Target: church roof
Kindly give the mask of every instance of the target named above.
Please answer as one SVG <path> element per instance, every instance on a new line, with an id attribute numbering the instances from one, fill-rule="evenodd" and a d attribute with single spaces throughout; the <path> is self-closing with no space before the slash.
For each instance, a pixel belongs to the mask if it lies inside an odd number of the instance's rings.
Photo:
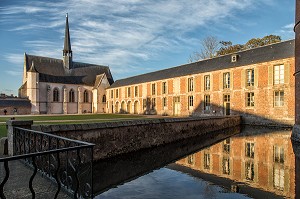
<path id="1" fill-rule="evenodd" d="M 31 107 L 31 105 L 30 100 L 22 98 L 0 98 L 0 107 L 5 107 L 3 108 L 12 107 Z"/>
<path id="2" fill-rule="evenodd" d="M 188 64 L 178 66 L 166 69 L 148 73 L 123 79 L 115 81 L 109 88 L 113 88 L 130 85 L 142 83 L 183 76 L 208 72 L 226 69 L 254 64 L 275 60 L 287 58 L 294 57 L 294 51 L 295 41 L 293 40 L 286 41 L 261 47 L 234 53 L 238 55 L 238 60 L 235 62 L 231 62 L 231 58 L 232 54 L 222 56 L 210 59 L 203 60 Z"/>
<path id="3" fill-rule="evenodd" d="M 94 86 L 97 75 L 105 73 L 107 77 L 110 84 L 114 83 L 113 82 L 113 78 L 111 74 L 110 70 L 108 66 L 104 66 L 92 64 L 76 62 L 72 62 L 72 67 L 69 69 L 65 68 L 63 64 L 63 60 L 59 59 L 38 56 L 25 54 L 26 71 L 29 71 L 32 63 L 34 63 L 34 68 L 39 74 L 39 81 L 42 82 L 58 83 L 71 84 L 82 84 L 90 86 Z"/>

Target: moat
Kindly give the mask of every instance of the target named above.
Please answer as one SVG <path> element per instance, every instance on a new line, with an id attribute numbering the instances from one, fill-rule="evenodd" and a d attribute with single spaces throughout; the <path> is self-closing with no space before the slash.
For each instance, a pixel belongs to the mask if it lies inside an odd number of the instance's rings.
<path id="1" fill-rule="evenodd" d="M 299 181 L 300 177 L 300 144 L 292 142 L 290 138 L 291 134 L 291 130 L 261 128 L 245 126 L 224 130 L 221 136 L 213 136 L 213 133 L 198 138 L 194 138 L 159 147 L 153 149 L 149 149 L 100 161 L 94 165 L 94 191 L 97 198 L 218 198 L 295 198 L 299 197 L 300 189 Z"/>

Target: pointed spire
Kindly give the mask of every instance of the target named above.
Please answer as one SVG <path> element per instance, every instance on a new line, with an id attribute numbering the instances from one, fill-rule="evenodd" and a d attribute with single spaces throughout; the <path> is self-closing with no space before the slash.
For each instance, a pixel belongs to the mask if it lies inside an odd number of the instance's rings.
<path id="1" fill-rule="evenodd" d="M 37 73 L 37 71 L 34 64 L 34 61 L 32 61 L 32 64 L 29 70 L 27 71 L 29 72 L 33 72 Z"/>
<path id="2" fill-rule="evenodd" d="M 65 32 L 64 45 L 64 49 L 63 51 L 68 53 L 71 52 L 72 52 L 71 47 L 70 36 L 69 31 L 68 16 L 68 12 L 66 15 L 66 21 Z"/>
<path id="3" fill-rule="evenodd" d="M 64 47 L 63 52 L 64 66 L 68 69 L 70 69 L 72 66 L 72 54 L 70 38 L 69 28 L 68 17 L 68 12 L 66 15 L 66 23 L 65 30 Z"/>

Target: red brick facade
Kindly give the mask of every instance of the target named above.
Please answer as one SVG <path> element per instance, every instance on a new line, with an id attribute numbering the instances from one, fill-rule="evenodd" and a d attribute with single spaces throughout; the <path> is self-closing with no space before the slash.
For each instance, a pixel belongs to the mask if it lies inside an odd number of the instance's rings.
<path id="1" fill-rule="evenodd" d="M 257 136 L 233 137 L 205 149 L 176 162 L 176 163 L 202 172 L 211 174 L 226 178 L 239 182 L 245 183 L 250 186 L 290 198 L 295 198 L 295 157 L 290 136 L 290 132 L 278 132 L 269 134 L 267 133 Z M 250 146 L 248 151 L 246 146 Z M 281 149 L 281 156 L 279 152 Z"/>
<path id="2" fill-rule="evenodd" d="M 295 71 L 295 60 L 292 56 L 291 58 L 280 59 L 261 63 L 257 63 L 248 65 L 196 74 L 165 79 L 120 87 L 111 89 L 107 88 L 107 96 L 108 112 L 111 113 L 125 112 L 139 114 L 149 114 L 172 115 L 186 116 L 191 115 L 210 115 L 241 114 L 245 116 L 245 123 L 257 122 L 294 124 L 295 84 L 295 79 L 293 75 Z M 125 110 L 120 107 L 112 108 L 121 103 L 126 103 Z M 119 97 L 108 95 L 112 92 L 116 93 L 117 88 L 119 93 Z M 205 77 L 209 77 L 209 88 L 206 88 Z M 135 86 L 138 86 L 138 96 L 134 92 Z M 210 98 L 205 109 L 205 98 Z M 189 84 L 188 80 L 192 82 L 192 88 L 188 88 Z M 129 97 L 127 91 L 130 86 L 131 94 Z M 226 89 L 226 78 L 228 78 L 228 84 Z M 167 88 L 162 88 L 164 84 Z M 165 90 L 164 94 L 161 90 Z M 146 100 L 148 104 L 144 104 Z M 228 109 L 226 113 L 226 106 Z"/>

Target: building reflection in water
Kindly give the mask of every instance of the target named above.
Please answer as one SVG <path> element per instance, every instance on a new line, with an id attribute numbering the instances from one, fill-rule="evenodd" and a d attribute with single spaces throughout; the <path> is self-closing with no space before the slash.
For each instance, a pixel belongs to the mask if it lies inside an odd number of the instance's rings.
<path id="1" fill-rule="evenodd" d="M 229 179 L 234 181 L 241 186 L 248 186 L 256 188 L 282 196 L 296 198 L 295 179 L 295 156 L 291 139 L 291 131 L 277 130 L 255 129 L 251 128 L 245 127 L 241 134 L 228 138 L 223 141 L 206 148 L 175 163 L 203 173 L 216 175 L 216 176 Z"/>

